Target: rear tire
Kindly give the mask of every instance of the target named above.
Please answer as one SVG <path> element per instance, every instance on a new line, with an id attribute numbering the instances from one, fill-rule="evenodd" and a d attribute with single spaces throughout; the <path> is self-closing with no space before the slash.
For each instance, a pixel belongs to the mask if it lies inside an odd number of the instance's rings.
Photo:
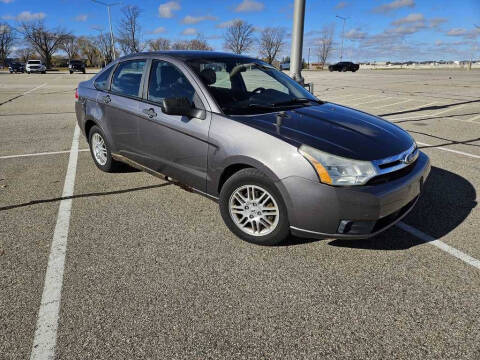
<path id="1" fill-rule="evenodd" d="M 105 172 L 115 172 L 120 168 L 121 164 L 113 159 L 111 155 L 111 147 L 106 137 L 101 128 L 95 125 L 90 129 L 89 136 L 89 145 L 91 154 L 95 164 L 99 169 Z"/>
<path id="2" fill-rule="evenodd" d="M 220 193 L 219 204 L 221 215 L 228 228 L 236 235 L 243 240 L 254 244 L 268 246 L 277 245 L 285 241 L 290 234 L 290 228 L 288 218 L 287 209 L 281 194 L 271 180 L 264 174 L 256 169 L 248 168 L 239 171 L 230 177 L 223 186 Z"/>

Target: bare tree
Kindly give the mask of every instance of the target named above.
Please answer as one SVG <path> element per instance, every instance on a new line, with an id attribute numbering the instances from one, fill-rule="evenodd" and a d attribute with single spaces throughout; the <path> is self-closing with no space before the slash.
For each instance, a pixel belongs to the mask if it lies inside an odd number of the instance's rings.
<path id="1" fill-rule="evenodd" d="M 102 57 L 104 61 L 105 65 L 109 63 L 113 60 L 113 54 L 111 44 L 110 36 L 106 34 L 102 33 L 100 33 L 94 40 L 93 44 L 96 46 Z"/>
<path id="2" fill-rule="evenodd" d="M 282 28 L 267 27 L 261 31 L 259 43 L 259 47 L 260 55 L 271 65 L 275 59 L 277 55 L 284 45 L 285 30 Z"/>
<path id="3" fill-rule="evenodd" d="M 69 61 L 79 55 L 79 45 L 78 38 L 72 35 L 67 35 L 61 43 L 59 48 L 66 52 L 67 56 Z"/>
<path id="4" fill-rule="evenodd" d="M 47 68 L 51 68 L 52 57 L 53 53 L 58 50 L 65 38 L 71 34 L 60 28 L 54 29 L 48 29 L 43 21 L 41 20 L 34 22 L 22 22 L 20 25 L 20 31 L 23 35 L 25 41 L 35 49 L 44 61 Z"/>
<path id="5" fill-rule="evenodd" d="M 0 61 L 2 62 L 2 66 L 6 66 L 6 60 L 12 50 L 13 45 L 16 38 L 14 29 L 10 25 L 6 23 L 0 23 Z"/>
<path id="6" fill-rule="evenodd" d="M 224 48 L 231 51 L 236 54 L 241 54 L 246 52 L 251 49 L 255 41 L 253 33 L 254 33 L 254 29 L 252 25 L 242 20 L 235 20 L 232 24 L 228 26 L 224 35 Z"/>
<path id="7" fill-rule="evenodd" d="M 95 38 L 83 37 L 78 38 L 79 53 L 85 58 L 86 58 L 90 66 L 95 66 L 100 64 L 99 60 L 102 56 L 99 50 L 94 43 Z"/>
<path id="8" fill-rule="evenodd" d="M 34 56 L 35 56 L 35 50 L 30 47 L 25 47 L 20 49 L 19 48 L 16 52 L 16 56 L 20 59 L 21 62 L 25 63 L 29 62 L 27 61 Z"/>
<path id="9" fill-rule="evenodd" d="M 153 51 L 170 50 L 171 47 L 170 40 L 165 38 L 160 37 L 160 38 L 150 40 L 149 42 L 148 40 L 148 45 L 150 50 Z"/>
<path id="10" fill-rule="evenodd" d="M 120 20 L 118 28 L 118 42 L 124 54 L 127 54 L 139 52 L 143 50 L 144 46 L 141 42 L 141 27 L 139 24 L 139 18 L 141 11 L 138 6 L 134 5 L 129 5 L 122 8 L 122 17 Z"/>
<path id="11" fill-rule="evenodd" d="M 200 37 L 191 40 L 177 41 L 173 43 L 171 48 L 175 50 L 201 50 L 212 51 L 213 49 L 206 41 Z"/>
<path id="12" fill-rule="evenodd" d="M 317 52 L 319 62 L 323 68 L 332 52 L 333 47 L 334 25 L 326 26 L 321 30 L 320 36 L 317 40 L 318 47 Z"/>

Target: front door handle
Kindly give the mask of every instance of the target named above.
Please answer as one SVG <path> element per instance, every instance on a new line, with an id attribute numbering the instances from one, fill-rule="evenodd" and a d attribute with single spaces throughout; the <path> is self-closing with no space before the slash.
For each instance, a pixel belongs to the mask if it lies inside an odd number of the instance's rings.
<path id="1" fill-rule="evenodd" d="M 149 118 L 153 118 L 157 116 L 157 115 L 154 109 L 152 108 L 148 108 L 150 109 L 143 109 L 143 113 L 147 115 Z"/>
<path id="2" fill-rule="evenodd" d="M 104 103 L 108 103 L 107 104 L 111 102 L 111 99 L 109 95 L 107 95 L 103 97 L 103 98 Z"/>

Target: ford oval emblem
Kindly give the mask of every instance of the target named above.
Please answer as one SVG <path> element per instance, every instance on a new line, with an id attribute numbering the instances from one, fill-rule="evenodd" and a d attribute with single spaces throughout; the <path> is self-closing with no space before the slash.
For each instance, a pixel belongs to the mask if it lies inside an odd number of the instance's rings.
<path id="1" fill-rule="evenodd" d="M 418 150 L 416 148 L 414 151 L 410 153 L 405 155 L 405 156 L 401 161 L 406 164 L 410 164 L 414 162 L 415 161 L 418 154 Z"/>

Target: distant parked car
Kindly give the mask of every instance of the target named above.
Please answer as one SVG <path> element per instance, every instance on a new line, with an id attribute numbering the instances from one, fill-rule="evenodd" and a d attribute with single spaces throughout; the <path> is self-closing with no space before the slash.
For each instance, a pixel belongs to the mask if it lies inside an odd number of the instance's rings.
<path id="1" fill-rule="evenodd" d="M 348 71 L 357 72 L 355 71 L 359 70 L 359 65 L 351 62 L 338 62 L 338 63 L 331 65 L 330 64 L 328 68 L 330 72 L 335 71 L 339 71 L 344 72 Z"/>
<path id="2" fill-rule="evenodd" d="M 27 64 L 26 65 L 26 70 L 29 75 L 32 72 L 39 72 L 43 74 L 47 73 L 46 72 L 46 66 L 40 61 L 42 60 L 28 60 Z"/>
<path id="3" fill-rule="evenodd" d="M 17 62 L 11 62 L 9 66 L 9 72 L 11 73 L 15 73 L 19 72 L 23 73 L 25 72 L 25 68 L 24 64 Z"/>
<path id="4" fill-rule="evenodd" d="M 82 72 L 84 75 L 86 71 L 86 69 L 84 61 L 80 60 L 70 60 L 68 66 L 70 74 L 71 74 L 76 71 L 78 72 Z"/>
<path id="5" fill-rule="evenodd" d="M 288 62 L 280 64 L 280 69 L 283 70 L 290 70 L 290 62 Z"/>

